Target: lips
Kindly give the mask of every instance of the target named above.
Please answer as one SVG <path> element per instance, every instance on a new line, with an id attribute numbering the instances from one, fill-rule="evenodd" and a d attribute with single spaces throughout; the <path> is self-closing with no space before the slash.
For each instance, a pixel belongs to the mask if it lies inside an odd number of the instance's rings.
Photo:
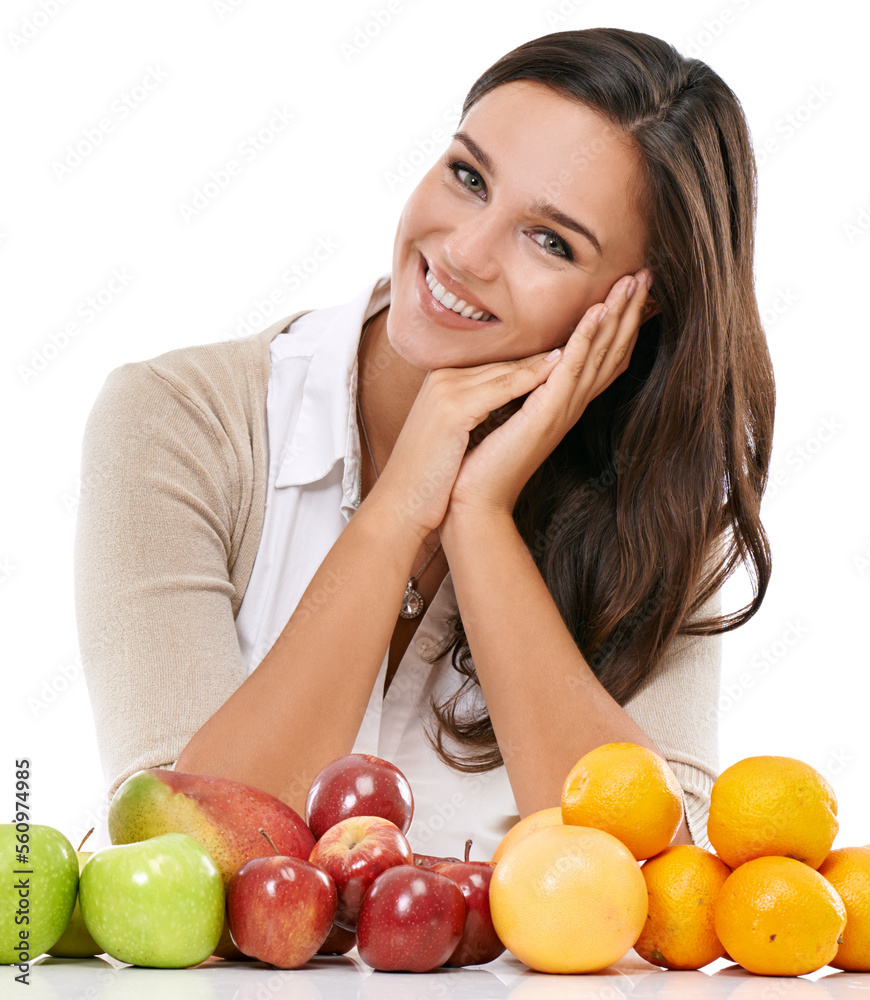
<path id="1" fill-rule="evenodd" d="M 477 322 L 494 322 L 499 320 L 486 305 L 474 296 L 468 288 L 427 259 L 423 256 L 424 279 L 434 301 L 457 316 Z M 438 290 L 439 286 L 443 289 L 443 293 Z"/>

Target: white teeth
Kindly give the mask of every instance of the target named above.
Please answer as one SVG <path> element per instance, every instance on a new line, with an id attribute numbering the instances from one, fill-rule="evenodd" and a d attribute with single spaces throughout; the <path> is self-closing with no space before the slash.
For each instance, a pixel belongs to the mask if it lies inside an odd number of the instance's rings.
<path id="1" fill-rule="evenodd" d="M 449 292 L 439 283 L 430 270 L 426 270 L 426 281 L 434 298 L 449 309 L 467 318 L 478 320 L 488 321 L 493 317 L 483 310 L 475 310 L 474 306 L 467 304 L 463 299 L 459 299 L 454 293 Z"/>

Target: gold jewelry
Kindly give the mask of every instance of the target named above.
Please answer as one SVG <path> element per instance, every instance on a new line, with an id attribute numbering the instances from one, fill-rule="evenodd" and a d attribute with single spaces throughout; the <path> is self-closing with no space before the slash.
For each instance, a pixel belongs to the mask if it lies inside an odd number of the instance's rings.
<path id="1" fill-rule="evenodd" d="M 406 619 L 413 619 L 419 617 L 425 606 L 424 598 L 416 588 L 417 583 L 441 547 L 440 541 L 437 546 L 427 558 L 418 572 L 409 578 L 399 616 Z M 359 399 L 359 391 L 356 393 L 356 405 L 360 426 L 375 475 L 376 481 L 380 479 L 363 419 Z M 374 317 L 370 317 L 364 325 L 360 341 L 361 346 L 369 325 Z"/>

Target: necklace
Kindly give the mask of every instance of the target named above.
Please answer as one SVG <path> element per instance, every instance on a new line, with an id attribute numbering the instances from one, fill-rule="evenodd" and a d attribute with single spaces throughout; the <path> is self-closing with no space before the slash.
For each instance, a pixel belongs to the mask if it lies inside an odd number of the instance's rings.
<path id="1" fill-rule="evenodd" d="M 414 619 L 420 616 L 425 606 L 424 598 L 416 588 L 417 583 L 441 547 L 440 542 L 427 558 L 417 573 L 409 578 L 404 596 L 402 607 L 398 615 L 405 619 Z M 363 419 L 359 399 L 359 394 L 357 390 L 356 399 L 356 405 L 360 426 L 375 476 L 376 481 L 380 479 Z M 360 347 L 368 327 L 373 316 L 366 323 L 363 329 L 360 341 Z"/>

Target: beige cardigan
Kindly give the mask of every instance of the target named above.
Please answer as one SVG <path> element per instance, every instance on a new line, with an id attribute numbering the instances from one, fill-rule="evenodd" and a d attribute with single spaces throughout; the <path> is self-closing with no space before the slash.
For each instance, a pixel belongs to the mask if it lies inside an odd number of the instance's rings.
<path id="1" fill-rule="evenodd" d="M 254 565 L 264 520 L 268 448 L 266 412 L 271 340 L 303 312 L 298 312 L 251 337 L 174 350 L 150 360 L 122 365 L 110 373 L 92 408 L 85 428 L 75 546 L 75 597 L 80 646 L 109 798 L 126 777 L 144 767 L 171 767 L 193 735 L 247 677 L 234 624 Z M 717 637 L 678 638 L 625 709 L 662 750 L 682 785 L 690 832 L 705 847 L 709 792 L 718 769 L 717 716 L 721 639 Z M 700 613 L 718 613 L 718 595 Z"/>

